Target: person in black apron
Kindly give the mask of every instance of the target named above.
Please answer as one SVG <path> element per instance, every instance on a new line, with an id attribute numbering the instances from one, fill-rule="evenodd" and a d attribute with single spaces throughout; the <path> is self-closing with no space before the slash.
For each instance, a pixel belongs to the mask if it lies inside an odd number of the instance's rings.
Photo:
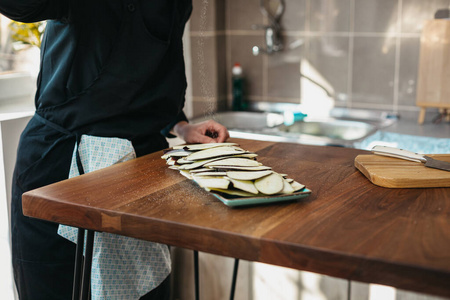
<path id="1" fill-rule="evenodd" d="M 165 136 L 169 136 L 171 130 L 189 143 L 224 142 L 229 136 L 225 127 L 212 121 L 194 125 L 189 124 L 183 112 L 186 83 L 182 39 L 185 24 L 189 18 L 192 8 L 191 0 L 154 0 L 150 1 L 128 0 L 80 1 L 58 0 L 0 0 L 0 12 L 13 19 L 24 22 L 48 20 L 41 50 L 41 68 L 38 78 L 35 102 L 36 112 L 21 136 L 13 179 L 13 191 L 11 208 L 12 248 L 14 275 L 20 299 L 71 299 L 75 245 L 57 234 L 57 224 L 24 217 L 22 211 L 21 195 L 26 191 L 56 182 L 67 178 L 74 146 L 83 134 L 104 137 L 119 137 L 131 141 L 138 157 L 168 147 Z M 148 299 L 165 299 L 167 295 L 168 280 L 142 298 Z M 218 133 L 216 138 L 207 137 L 207 131 Z"/>

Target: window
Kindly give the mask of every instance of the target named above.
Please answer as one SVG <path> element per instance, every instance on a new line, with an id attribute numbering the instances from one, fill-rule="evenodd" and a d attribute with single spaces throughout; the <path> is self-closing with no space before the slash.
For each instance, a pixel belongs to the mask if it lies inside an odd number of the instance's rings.
<path id="1" fill-rule="evenodd" d="M 14 72 L 27 73 L 34 77 L 37 76 L 39 65 L 39 48 L 42 34 L 45 28 L 45 22 L 31 23 L 27 24 L 23 23 L 15 22 L 0 14 L 0 74 L 2 74 Z"/>

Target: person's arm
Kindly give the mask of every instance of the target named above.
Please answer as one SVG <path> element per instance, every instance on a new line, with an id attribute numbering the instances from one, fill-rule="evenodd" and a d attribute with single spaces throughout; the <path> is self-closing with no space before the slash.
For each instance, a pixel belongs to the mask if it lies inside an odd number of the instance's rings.
<path id="1" fill-rule="evenodd" d="M 208 120 L 200 123 L 194 124 L 190 124 L 185 121 L 180 121 L 174 126 L 173 130 L 177 136 L 181 138 L 187 143 L 218 143 L 225 142 L 229 137 L 229 133 L 226 127 L 212 120 Z"/>
<path id="2" fill-rule="evenodd" d="M 187 122 L 188 120 L 186 116 L 182 110 L 173 121 L 169 124 L 162 130 L 161 129 L 161 134 L 166 137 L 171 138 L 177 137 L 173 131 L 174 126 L 178 123 L 182 121 L 186 121 Z"/>
<path id="3" fill-rule="evenodd" d="M 34 22 L 51 19 L 68 19 L 72 0 L 0 0 L 0 13 L 13 20 L 26 23 Z M 76 6 L 76 3 L 72 4 Z"/>

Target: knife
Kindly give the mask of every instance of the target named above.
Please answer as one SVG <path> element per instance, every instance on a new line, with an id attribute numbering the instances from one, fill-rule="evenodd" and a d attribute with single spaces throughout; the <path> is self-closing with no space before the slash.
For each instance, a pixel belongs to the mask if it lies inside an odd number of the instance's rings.
<path id="1" fill-rule="evenodd" d="M 416 153 L 406 150 L 392 147 L 384 146 L 377 145 L 372 148 L 372 152 L 377 155 L 380 155 L 392 157 L 423 163 L 427 167 L 448 171 L 450 171 L 450 162 L 443 161 L 431 158 L 431 157 Z"/>

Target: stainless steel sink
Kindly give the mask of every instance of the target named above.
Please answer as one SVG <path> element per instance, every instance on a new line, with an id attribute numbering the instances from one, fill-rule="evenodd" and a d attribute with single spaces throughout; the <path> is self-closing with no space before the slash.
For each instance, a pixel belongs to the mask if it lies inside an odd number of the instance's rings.
<path id="1" fill-rule="evenodd" d="M 333 117 L 328 119 L 312 120 L 306 120 L 302 122 L 297 122 L 289 126 L 281 125 L 277 129 L 287 136 L 296 136 L 300 134 L 309 135 L 319 137 L 325 137 L 336 140 L 352 141 L 364 138 L 372 134 L 377 130 L 376 126 L 365 122 L 334 119 Z"/>
<path id="2" fill-rule="evenodd" d="M 225 126 L 230 130 L 237 130 L 249 132 L 259 132 L 259 131 L 281 125 L 284 121 L 284 116 L 278 113 L 255 112 L 238 111 L 234 112 L 222 112 L 216 113 L 210 116 L 210 118 Z M 208 119 L 207 117 L 200 119 Z"/>
<path id="3" fill-rule="evenodd" d="M 231 137 L 281 142 L 289 142 L 318 145 L 329 145 L 349 147 L 353 147 L 356 142 L 360 141 L 376 132 L 379 129 L 390 125 L 396 120 L 388 114 L 380 113 L 374 114 L 369 111 L 361 111 L 337 109 L 330 114 L 335 116 L 319 119 L 307 117 L 302 121 L 298 121 L 290 125 L 284 125 L 284 115 L 279 112 L 220 112 L 208 117 L 193 120 L 194 123 L 207 119 L 213 119 L 227 127 Z"/>

